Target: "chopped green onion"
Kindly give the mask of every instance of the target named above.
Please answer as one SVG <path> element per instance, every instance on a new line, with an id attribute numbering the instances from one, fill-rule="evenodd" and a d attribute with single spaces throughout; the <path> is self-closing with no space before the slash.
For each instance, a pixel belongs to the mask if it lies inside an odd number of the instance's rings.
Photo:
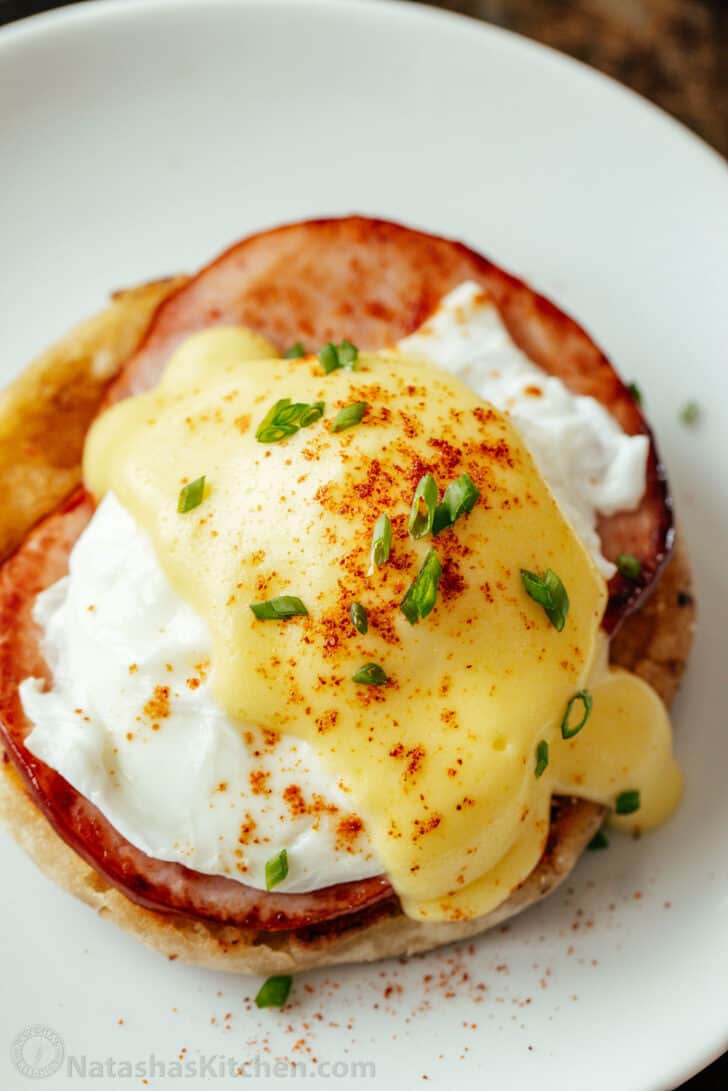
<path id="1" fill-rule="evenodd" d="M 286 352 L 284 358 L 289 359 L 294 359 L 301 358 L 306 356 L 306 351 L 301 341 L 299 340 L 294 343 Z"/>
<path id="2" fill-rule="evenodd" d="M 641 803 L 641 798 L 639 790 L 626 790 L 619 794 L 615 802 L 615 812 L 619 815 L 627 815 L 635 812 L 640 809 Z"/>
<path id="3" fill-rule="evenodd" d="M 323 415 L 325 408 L 325 402 L 319 401 L 304 407 L 300 416 L 300 427 L 304 428 L 308 427 L 320 419 Z"/>
<path id="4" fill-rule="evenodd" d="M 634 555 L 622 553 L 617 556 L 615 563 L 620 574 L 632 580 L 637 580 L 641 572 L 641 562 Z"/>
<path id="5" fill-rule="evenodd" d="M 354 369 L 359 355 L 357 347 L 347 340 L 343 340 L 339 345 L 329 342 L 319 351 L 318 356 L 319 361 L 325 373 L 328 374 L 340 368 L 347 368 Z"/>
<path id="6" fill-rule="evenodd" d="M 643 402 L 643 397 L 640 389 L 635 382 L 628 383 L 627 389 L 636 403 L 641 406 Z"/>
<path id="7" fill-rule="evenodd" d="M 338 353 L 336 347 L 333 343 L 329 342 L 319 351 L 318 356 L 319 361 L 325 373 L 328 374 L 341 367 L 339 362 Z"/>
<path id="8" fill-rule="evenodd" d="M 400 605 L 400 609 L 410 623 L 414 625 L 429 615 L 436 603 L 438 586 L 442 572 L 442 566 L 434 550 L 430 548 L 417 576 L 408 589 Z"/>
<path id="9" fill-rule="evenodd" d="M 368 407 L 368 403 L 364 402 L 356 402 L 342 408 L 337 414 L 331 424 L 331 431 L 335 433 L 352 427 L 360 423 Z"/>
<path id="10" fill-rule="evenodd" d="M 477 487 L 467 473 L 464 473 L 447 487 L 441 503 L 437 505 L 432 530 L 433 535 L 437 535 L 443 530 L 452 525 L 461 515 L 470 513 L 480 497 L 480 493 Z"/>
<path id="11" fill-rule="evenodd" d="M 535 777 L 540 778 L 548 766 L 549 762 L 549 746 L 547 740 L 540 740 L 536 749 L 536 754 Z"/>
<path id="12" fill-rule="evenodd" d="M 250 609 L 258 620 L 284 620 L 290 617 L 308 615 L 308 611 L 298 596 L 279 596 L 263 602 L 250 604 Z"/>
<path id="13" fill-rule="evenodd" d="M 270 891 L 287 877 L 288 873 L 288 863 L 287 852 L 284 848 L 277 855 L 266 862 L 265 867 L 266 890 Z"/>
<path id="14" fill-rule="evenodd" d="M 295 434 L 299 430 L 295 428 L 276 426 L 269 426 L 264 428 L 259 428 L 256 434 L 258 441 L 264 443 L 277 443 Z"/>
<path id="15" fill-rule="evenodd" d="M 186 513 L 200 505 L 203 499 L 205 484 L 205 477 L 204 475 L 186 485 L 180 490 L 177 509 L 178 513 Z"/>
<path id="16" fill-rule="evenodd" d="M 262 420 L 256 432 L 256 438 L 259 442 L 266 443 L 278 442 L 295 434 L 301 427 L 307 427 L 321 419 L 326 405 L 322 402 L 309 403 L 292 403 L 290 398 L 278 400 Z"/>
<path id="17" fill-rule="evenodd" d="M 602 829 L 600 828 L 588 844 L 587 849 L 591 851 L 596 851 L 608 848 L 609 844 L 608 838 Z"/>
<path id="18" fill-rule="evenodd" d="M 564 629 L 569 609 L 569 598 L 563 583 L 553 570 L 549 568 L 543 576 L 521 568 L 521 575 L 524 587 L 528 595 L 543 608 L 555 629 L 560 632 Z"/>
<path id="19" fill-rule="evenodd" d="M 291 404 L 291 398 L 285 398 L 277 401 L 262 420 L 256 432 L 256 439 L 261 442 L 275 442 L 295 433 L 296 428 L 280 424 L 279 417 L 282 411 Z"/>
<path id="20" fill-rule="evenodd" d="M 386 684 L 389 680 L 387 674 L 381 666 L 375 663 L 367 663 L 357 670 L 352 677 L 353 681 L 360 684 L 378 686 Z"/>
<path id="21" fill-rule="evenodd" d="M 371 546 L 370 560 L 371 568 L 378 567 L 386 563 L 390 554 L 392 538 L 392 528 L 390 519 L 385 513 L 378 517 L 374 527 Z"/>
<path id="22" fill-rule="evenodd" d="M 684 405 L 680 411 L 679 418 L 684 425 L 690 426 L 698 422 L 700 414 L 700 408 L 696 401 L 689 401 Z"/>
<path id="23" fill-rule="evenodd" d="M 347 340 L 345 338 L 341 343 L 338 349 L 338 354 L 340 366 L 345 367 L 353 368 L 358 359 L 359 351 L 357 347 Z"/>
<path id="24" fill-rule="evenodd" d="M 261 987 L 255 998 L 255 1003 L 258 1008 L 282 1007 L 288 998 L 292 984 L 292 976 L 272 976 L 267 979 Z"/>
<path id="25" fill-rule="evenodd" d="M 569 701 L 561 724 L 561 730 L 562 738 L 566 740 L 572 738 L 580 732 L 587 722 L 591 713 L 593 703 L 591 695 L 588 690 L 581 690 L 574 695 Z M 583 714 L 581 719 L 577 724 L 570 725 L 570 717 L 574 703 L 580 701 L 583 707 Z"/>
<path id="26" fill-rule="evenodd" d="M 421 477 L 416 488 L 412 502 L 408 525 L 409 532 L 415 539 L 419 539 L 431 532 L 438 500 L 438 489 L 433 475 L 429 473 Z"/>
<path id="27" fill-rule="evenodd" d="M 352 602 L 349 609 L 350 618 L 356 630 L 364 636 L 368 630 L 368 617 L 366 609 L 359 602 Z"/>

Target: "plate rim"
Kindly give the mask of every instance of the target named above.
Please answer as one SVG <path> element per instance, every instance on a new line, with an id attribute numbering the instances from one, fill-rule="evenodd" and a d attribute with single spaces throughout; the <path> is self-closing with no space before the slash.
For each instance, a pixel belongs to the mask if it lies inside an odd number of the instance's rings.
<path id="1" fill-rule="evenodd" d="M 503 47 L 530 54 L 553 65 L 565 65 L 596 84 L 605 85 L 656 121 L 688 139 L 697 150 L 716 166 L 728 172 L 728 159 L 705 139 L 662 107 L 612 76 L 567 53 L 515 31 L 461 12 L 432 7 L 421 0 L 73 0 L 62 6 L 27 16 L 0 27 L 0 64 L 5 51 L 50 32 L 71 28 L 75 25 L 126 16 L 151 15 L 161 11 L 183 7 L 203 11 L 212 7 L 235 9 L 246 8 L 265 11 L 275 7 L 284 8 L 303 7 L 339 13 L 346 8 L 396 20 L 440 23 L 456 33 L 476 34 L 500 40 Z"/>

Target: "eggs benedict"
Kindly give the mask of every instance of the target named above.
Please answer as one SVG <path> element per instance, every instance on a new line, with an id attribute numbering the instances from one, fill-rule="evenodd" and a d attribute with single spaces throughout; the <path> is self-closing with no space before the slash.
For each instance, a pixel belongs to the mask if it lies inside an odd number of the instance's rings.
<path id="1" fill-rule="evenodd" d="M 482 930 L 555 886 L 609 812 L 627 830 L 646 830 L 666 820 L 681 796 L 665 704 L 652 685 L 660 672 L 619 668 L 650 661 L 651 636 L 623 657 L 614 655 L 647 591 L 689 594 L 682 562 L 660 578 L 673 544 L 670 509 L 653 445 L 634 399 L 581 330 L 524 286 L 462 247 L 387 224 L 356 219 L 298 225 L 242 242 L 161 304 L 137 350 L 124 364 L 85 440 L 83 486 L 34 531 L 3 569 L 0 602 L 7 628 L 0 710 L 11 767 L 6 780 L 42 824 L 39 809 L 102 885 L 113 915 L 167 952 L 234 969 L 274 970 L 417 950 Z M 689 642 L 690 612 L 679 608 Z"/>

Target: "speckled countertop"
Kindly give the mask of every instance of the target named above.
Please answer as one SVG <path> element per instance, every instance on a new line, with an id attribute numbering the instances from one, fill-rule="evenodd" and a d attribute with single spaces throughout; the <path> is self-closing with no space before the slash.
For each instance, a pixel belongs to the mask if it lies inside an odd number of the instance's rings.
<path id="1" fill-rule="evenodd" d="M 584 61 L 638 91 L 687 125 L 728 157 L 728 2 L 724 0 L 423 0 L 431 6 L 467 14 L 516 31 Z"/>

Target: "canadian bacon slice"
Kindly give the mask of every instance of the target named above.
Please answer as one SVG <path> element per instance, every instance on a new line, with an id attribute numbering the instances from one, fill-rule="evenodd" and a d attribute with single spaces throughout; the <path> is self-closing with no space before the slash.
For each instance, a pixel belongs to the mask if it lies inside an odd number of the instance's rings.
<path id="1" fill-rule="evenodd" d="M 619 553 L 630 553 L 641 562 L 640 577 L 632 580 L 618 573 L 609 582 L 610 599 L 603 626 L 611 634 L 647 593 L 670 555 L 673 539 L 672 509 L 664 475 L 653 438 L 637 401 L 594 341 L 575 321 L 521 281 L 462 244 L 426 234 L 390 222 L 357 217 L 297 223 L 251 236 L 231 247 L 160 305 L 143 341 L 108 392 L 113 400 L 154 386 L 170 353 L 191 332 L 217 324 L 244 324 L 270 340 L 282 351 L 299 339 L 313 352 L 327 341 L 345 337 L 370 350 L 386 346 L 418 329 L 445 294 L 467 279 L 481 284 L 494 300 L 515 343 L 540 367 L 559 378 L 575 393 L 591 396 L 602 403 L 628 434 L 646 434 L 650 440 L 645 493 L 637 510 L 599 519 L 604 556 L 614 561 Z"/>

